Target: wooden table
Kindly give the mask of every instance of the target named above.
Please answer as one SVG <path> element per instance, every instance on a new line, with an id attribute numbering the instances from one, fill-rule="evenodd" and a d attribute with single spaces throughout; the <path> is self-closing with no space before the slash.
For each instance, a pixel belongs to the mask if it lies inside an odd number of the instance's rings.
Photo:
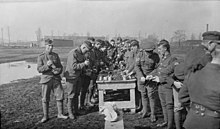
<path id="1" fill-rule="evenodd" d="M 104 101 L 104 95 L 106 90 L 121 90 L 121 89 L 123 90 L 128 89 L 130 92 L 130 100 L 128 101 L 113 101 L 111 102 L 115 102 L 117 106 L 119 109 L 126 108 L 130 108 L 131 110 L 131 112 L 135 112 L 135 91 L 136 83 L 136 79 L 131 79 L 133 80 L 119 80 L 103 81 L 96 81 L 98 86 L 99 98 L 99 107 L 103 106 L 105 102 Z"/>

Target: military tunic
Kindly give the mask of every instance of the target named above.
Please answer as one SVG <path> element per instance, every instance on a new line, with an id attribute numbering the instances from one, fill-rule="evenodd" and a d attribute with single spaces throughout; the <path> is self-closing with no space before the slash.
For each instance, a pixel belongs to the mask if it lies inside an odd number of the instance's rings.
<path id="1" fill-rule="evenodd" d="M 55 93 L 54 94 L 56 98 L 56 100 L 63 100 L 64 98 L 64 93 L 63 88 L 61 84 L 61 79 L 60 75 L 62 72 L 63 67 L 60 61 L 59 55 L 53 52 L 50 53 L 44 52 L 38 56 L 37 63 L 37 69 L 39 73 L 42 73 L 40 82 L 42 85 L 42 101 L 45 102 L 49 102 L 50 100 L 50 95 L 51 91 Z M 56 68 L 53 68 L 47 65 L 47 61 L 49 61 L 50 59 L 55 67 Z"/>
<path id="2" fill-rule="evenodd" d="M 216 64 L 208 63 L 203 69 L 195 73 L 190 74 L 188 79 L 186 83 L 181 89 L 179 93 L 179 98 L 180 102 L 184 103 L 186 98 L 190 96 L 191 104 L 191 108 L 184 123 L 184 127 L 187 129 L 219 129 L 220 127 L 220 85 L 219 81 L 220 77 L 220 65 Z M 196 110 L 194 106 L 192 105 L 200 105 Z"/>
<path id="3" fill-rule="evenodd" d="M 156 67 L 159 62 L 159 55 L 156 53 L 152 52 L 140 51 L 137 56 L 136 65 L 136 70 L 138 78 L 138 80 L 140 80 L 141 77 L 145 77 L 150 74 Z M 150 81 L 141 82 L 139 81 L 138 90 L 141 92 L 142 103 L 143 107 L 143 115 L 148 115 L 147 114 L 148 110 L 148 97 L 150 102 L 151 114 L 154 115 L 155 115 L 155 97 L 157 88 L 156 86 L 156 82 Z M 146 116 L 142 116 L 144 117 Z"/>
<path id="4" fill-rule="evenodd" d="M 212 57 L 210 53 L 211 52 L 208 52 L 206 47 L 202 45 L 199 46 L 194 49 L 193 49 L 186 54 L 185 63 L 185 75 L 186 75 L 190 72 L 194 72 L 201 69 L 209 62 L 211 62 L 212 58 Z"/>
<path id="5" fill-rule="evenodd" d="M 158 91 L 161 104 L 163 112 L 164 117 L 164 121 L 168 123 L 167 127 L 168 129 L 172 129 L 173 128 L 174 108 L 173 93 L 172 86 L 173 82 L 172 75 L 173 75 L 175 66 L 177 62 L 177 58 L 171 56 L 171 54 L 169 54 L 164 57 L 160 59 L 160 62 L 158 67 L 155 71 L 151 72 L 154 74 L 152 75 L 156 75 L 159 77 L 159 81 L 160 81 L 158 85 L 159 86 Z"/>
<path id="6" fill-rule="evenodd" d="M 83 70 L 86 66 L 84 62 L 85 61 L 85 57 L 83 53 L 81 51 L 80 47 L 78 47 L 72 50 L 68 53 L 67 62 L 66 70 L 65 70 L 64 74 L 65 78 L 66 76 L 67 82 L 68 98 L 76 98 L 79 94 L 82 84 L 82 74 Z"/>

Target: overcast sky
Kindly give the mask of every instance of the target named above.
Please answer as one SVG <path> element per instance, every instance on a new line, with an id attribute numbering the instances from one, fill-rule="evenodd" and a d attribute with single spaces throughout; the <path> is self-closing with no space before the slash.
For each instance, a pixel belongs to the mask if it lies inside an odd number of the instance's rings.
<path id="1" fill-rule="evenodd" d="M 142 35 L 155 33 L 161 38 L 170 38 L 175 30 L 184 29 L 189 36 L 193 33 L 197 34 L 206 30 L 206 24 L 209 24 L 209 30 L 216 30 L 220 31 L 220 1 L 212 0 L 214 1 L 202 1 L 204 0 L 195 1 L 183 0 L 185 1 L 173 0 L 104 0 L 38 0 L 0 0 L 0 28 L 3 28 L 4 32 L 4 40 L 8 39 L 8 34 L 7 29 L 9 25 L 10 30 L 11 40 L 36 40 L 35 31 L 40 27 L 42 31 L 43 35 L 51 35 L 52 30 L 54 35 L 63 35 L 64 33 L 69 34 L 77 33 L 86 35 L 87 31 L 93 36 L 97 35 L 99 36 L 104 35 L 115 36 L 116 33 L 120 33 L 121 36 L 137 36 L 139 31 L 140 31 Z"/>

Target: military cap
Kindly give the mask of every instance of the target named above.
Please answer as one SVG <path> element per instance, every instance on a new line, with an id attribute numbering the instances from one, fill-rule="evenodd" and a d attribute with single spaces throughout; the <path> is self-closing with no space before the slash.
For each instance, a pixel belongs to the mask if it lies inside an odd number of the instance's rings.
<path id="1" fill-rule="evenodd" d="M 113 39 L 111 39 L 110 42 L 115 42 L 115 40 Z"/>
<path id="2" fill-rule="evenodd" d="M 123 42 L 128 43 L 130 43 L 130 40 L 128 39 L 124 39 Z"/>
<path id="3" fill-rule="evenodd" d="M 88 49 L 92 49 L 92 43 L 90 41 L 86 40 L 86 42 L 85 40 L 83 44 L 85 44 Z"/>
<path id="4" fill-rule="evenodd" d="M 169 46 L 169 42 L 167 40 L 163 39 L 158 43 L 158 47 L 159 46 L 162 44 L 168 44 Z"/>
<path id="5" fill-rule="evenodd" d="M 45 45 L 53 45 L 53 41 L 50 39 L 46 39 L 45 41 Z"/>
<path id="6" fill-rule="evenodd" d="M 139 42 L 136 40 L 131 40 L 131 46 L 130 44 L 131 48 L 133 46 L 138 46 L 139 48 Z"/>
<path id="7" fill-rule="evenodd" d="M 96 43 L 100 43 L 103 47 L 105 43 L 103 40 L 99 39 L 98 40 L 97 38 Z"/>
<path id="8" fill-rule="evenodd" d="M 150 41 L 149 42 L 146 38 L 145 40 L 142 40 L 140 46 L 142 48 L 145 50 L 150 51 L 155 49 L 155 45 L 154 42 Z"/>
<path id="9" fill-rule="evenodd" d="M 105 46 L 109 47 L 111 45 L 109 41 L 107 40 L 104 41 L 105 45 Z"/>
<path id="10" fill-rule="evenodd" d="M 89 40 L 94 42 L 95 40 L 95 38 L 93 37 L 88 37 L 88 41 Z"/>
<path id="11" fill-rule="evenodd" d="M 216 31 L 208 31 L 206 32 L 205 32 L 202 34 L 203 40 L 220 40 L 220 32 Z"/>

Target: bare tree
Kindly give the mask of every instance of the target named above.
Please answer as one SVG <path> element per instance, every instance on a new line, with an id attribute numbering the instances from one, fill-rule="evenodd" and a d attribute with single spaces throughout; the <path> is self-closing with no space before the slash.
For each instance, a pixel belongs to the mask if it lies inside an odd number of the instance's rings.
<path id="1" fill-rule="evenodd" d="M 178 42 L 178 43 L 180 47 L 180 43 L 186 40 L 186 37 L 185 30 L 177 30 L 176 32 L 175 30 L 173 37 L 172 38 L 174 42 Z"/>
<path id="2" fill-rule="evenodd" d="M 196 40 L 195 34 L 193 32 L 191 35 L 191 40 Z"/>
<path id="3" fill-rule="evenodd" d="M 40 42 L 42 38 L 42 34 L 40 26 L 37 31 L 35 31 L 36 36 L 37 38 L 37 42 Z"/>
<path id="4" fill-rule="evenodd" d="M 147 38 L 148 41 L 156 43 L 159 41 L 158 36 L 155 34 L 149 34 Z"/>

